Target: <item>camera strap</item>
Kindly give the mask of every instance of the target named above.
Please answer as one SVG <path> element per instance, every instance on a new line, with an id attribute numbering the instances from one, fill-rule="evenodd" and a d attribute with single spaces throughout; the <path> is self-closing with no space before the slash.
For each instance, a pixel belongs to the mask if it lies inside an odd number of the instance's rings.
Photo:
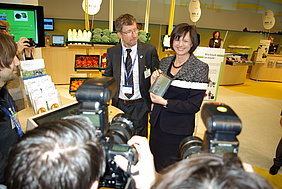
<path id="1" fill-rule="evenodd" d="M 129 177 L 127 181 L 126 185 L 124 189 L 136 189 L 136 185 L 134 179 L 131 177 Z"/>
<path id="2" fill-rule="evenodd" d="M 127 172 L 126 170 L 126 175 L 129 176 L 131 175 L 131 165 L 132 165 L 130 161 L 128 161 Z"/>
<path id="3" fill-rule="evenodd" d="M 35 59 L 33 58 L 32 49 L 30 49 L 30 56 L 28 57 L 26 56 L 26 52 L 24 48 L 23 52 L 24 56 L 23 55 L 25 61 L 26 60 L 31 60 Z"/>
<path id="4" fill-rule="evenodd" d="M 130 175 L 134 176 L 139 175 L 139 171 L 137 171 L 132 173 L 131 170 L 132 163 L 129 161 L 128 160 L 127 173 L 126 171 L 127 176 L 131 176 Z"/>

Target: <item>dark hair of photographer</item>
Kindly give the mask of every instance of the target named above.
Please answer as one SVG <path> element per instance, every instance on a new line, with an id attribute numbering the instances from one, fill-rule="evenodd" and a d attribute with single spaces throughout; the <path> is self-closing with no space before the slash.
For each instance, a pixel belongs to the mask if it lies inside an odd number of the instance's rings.
<path id="1" fill-rule="evenodd" d="M 187 32 L 190 36 L 191 42 L 192 42 L 192 46 L 189 51 L 190 54 L 193 53 L 198 46 L 199 44 L 199 39 L 195 26 L 189 25 L 185 23 L 183 23 L 178 25 L 174 28 L 174 29 L 171 34 L 170 41 L 170 45 L 173 50 L 174 50 L 173 45 L 174 40 L 179 40 L 181 37 L 186 36 Z"/>
<path id="2" fill-rule="evenodd" d="M 37 189 L 39 188 L 50 189 L 56 188 L 81 189 L 97 188 L 99 179 L 104 173 L 105 167 L 105 153 L 103 148 L 98 142 L 95 135 L 95 129 L 89 120 L 81 116 L 75 116 L 69 118 L 56 121 L 51 121 L 28 132 L 10 152 L 8 165 L 6 169 L 6 175 L 7 185 L 9 189 L 18 189 L 22 188 Z"/>
<path id="3" fill-rule="evenodd" d="M 169 167 L 162 172 L 162 174 L 153 186 L 152 189 L 179 189 L 177 188 L 186 189 L 207 189 L 205 188 L 214 189 L 272 189 L 271 185 L 263 178 L 255 173 L 247 172 L 243 169 L 240 159 L 234 154 L 226 154 L 222 157 L 216 154 L 198 154 L 200 155 L 195 155 L 181 161 Z"/>

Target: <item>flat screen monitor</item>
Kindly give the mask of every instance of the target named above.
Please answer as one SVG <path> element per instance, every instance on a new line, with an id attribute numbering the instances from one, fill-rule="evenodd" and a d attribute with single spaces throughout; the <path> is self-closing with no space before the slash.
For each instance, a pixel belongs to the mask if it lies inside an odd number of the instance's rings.
<path id="1" fill-rule="evenodd" d="M 37 46 L 41 47 L 45 46 L 44 33 L 44 24 L 43 17 L 44 19 L 43 7 L 41 6 L 22 5 L 16 4 L 10 4 L 0 3 L 0 20 L 2 20 L 6 21 L 10 24 L 10 28 L 9 30 L 10 34 L 14 36 L 15 40 L 16 41 L 17 41 L 22 37 L 33 38 L 37 45 Z"/>
<path id="2" fill-rule="evenodd" d="M 52 35 L 52 45 L 55 46 L 64 46 L 64 35 Z"/>
<path id="3" fill-rule="evenodd" d="M 44 30 L 47 31 L 54 31 L 54 19 L 52 18 L 44 18 Z"/>
<path id="4" fill-rule="evenodd" d="M 27 119 L 27 123 L 26 128 L 27 126 L 27 131 L 30 130 L 31 130 L 46 122 L 58 120 L 64 117 L 69 116 L 76 115 L 80 114 L 78 112 L 80 105 L 78 102 L 73 102 L 73 103 L 65 105 L 61 107 L 45 112 L 41 114 L 36 115 Z"/>
<path id="5" fill-rule="evenodd" d="M 34 116 L 30 117 L 27 119 L 26 130 L 28 131 L 33 129 L 47 122 L 54 121 L 58 120 L 64 117 L 69 116 L 80 115 L 79 108 L 80 110 L 80 103 L 76 101 L 69 104 L 64 105 L 62 106 Z M 123 113 L 123 111 L 113 106 L 108 106 L 108 119 L 111 120 L 119 113 Z M 98 126 L 99 121 L 96 115 L 92 115 L 94 116 L 89 117 L 92 122 L 97 124 L 94 126 Z"/>

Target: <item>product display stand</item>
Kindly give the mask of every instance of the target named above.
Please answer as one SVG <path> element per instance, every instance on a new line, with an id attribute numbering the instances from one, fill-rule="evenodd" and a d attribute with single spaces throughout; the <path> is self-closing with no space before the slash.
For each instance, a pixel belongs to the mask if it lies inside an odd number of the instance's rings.
<path id="1" fill-rule="evenodd" d="M 31 104 L 33 108 L 35 114 L 41 113 L 56 108 L 60 106 L 60 101 L 58 95 L 58 93 L 52 80 L 50 76 L 46 75 L 45 65 L 44 64 L 44 60 L 42 59 L 35 59 L 33 60 L 21 61 L 21 76 L 23 79 L 24 86 L 26 94 L 29 98 Z"/>
<path id="2" fill-rule="evenodd" d="M 268 54 L 265 62 L 264 63 L 256 62 L 255 63 L 252 68 L 250 78 L 257 81 L 269 81 L 282 82 L 282 55 Z"/>
<path id="3" fill-rule="evenodd" d="M 249 55 L 252 49 L 248 46 L 231 46 L 231 45 L 227 47 L 227 53 L 225 53 L 224 58 L 224 63 L 222 67 L 222 70 L 220 80 L 220 85 L 235 85 L 242 84 L 245 82 L 247 75 L 248 67 L 253 65 L 253 62 L 249 60 Z"/>
<path id="4" fill-rule="evenodd" d="M 100 61 L 104 62 L 103 56 L 106 52 L 108 48 L 114 45 L 98 45 L 96 44 L 90 47 L 85 47 L 82 45 L 74 45 L 66 47 L 42 47 L 42 57 L 44 58 L 46 70 L 46 73 L 51 76 L 54 83 L 57 84 L 70 84 L 70 75 L 79 73 L 86 73 L 98 75 L 102 73 L 105 65 L 101 65 L 101 67 L 97 69 L 98 68 L 91 68 L 81 69 L 79 68 L 75 69 L 75 59 L 76 55 L 96 55 L 100 56 Z"/>
<path id="5" fill-rule="evenodd" d="M 76 73 L 72 74 L 70 74 L 69 92 L 71 95 L 75 95 L 75 93 L 79 86 L 87 79 L 93 77 L 101 76 L 105 69 L 107 65 L 106 64 L 106 52 L 107 48 L 111 47 L 113 45 L 106 45 L 94 44 L 92 48 L 86 48 L 86 54 L 82 55 L 80 54 L 76 54 L 75 56 L 75 60 L 74 69 Z M 100 52 L 96 50 L 100 48 Z"/>

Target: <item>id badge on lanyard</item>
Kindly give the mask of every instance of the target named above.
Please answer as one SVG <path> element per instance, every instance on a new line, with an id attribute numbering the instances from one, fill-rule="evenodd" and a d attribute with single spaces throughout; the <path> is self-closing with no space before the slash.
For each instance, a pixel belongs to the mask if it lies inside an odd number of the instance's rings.
<path id="1" fill-rule="evenodd" d="M 145 72 L 144 70 L 144 75 L 145 79 L 151 76 L 151 70 L 150 69 L 146 67 Z"/>
<path id="2" fill-rule="evenodd" d="M 123 85 L 122 89 L 123 93 L 128 94 L 133 94 L 133 86 L 131 85 Z"/>
<path id="3" fill-rule="evenodd" d="M 18 115 L 14 109 L 15 108 L 10 108 L 8 109 L 0 105 L 0 107 L 4 113 L 8 115 L 11 121 L 11 126 L 13 130 L 15 128 L 17 132 L 20 136 L 23 136 L 23 132 L 21 128 L 20 121 L 19 123 Z"/>
<path id="4" fill-rule="evenodd" d="M 126 68 L 125 62 L 123 59 L 124 69 L 125 79 L 125 83 L 122 87 L 122 92 L 125 94 L 133 94 L 133 85 L 129 85 L 128 83 L 128 79 L 131 75 L 132 73 L 133 75 L 133 69 L 136 62 L 136 60 L 138 56 L 137 52 L 134 59 L 134 60 L 129 73 L 127 73 Z"/>

